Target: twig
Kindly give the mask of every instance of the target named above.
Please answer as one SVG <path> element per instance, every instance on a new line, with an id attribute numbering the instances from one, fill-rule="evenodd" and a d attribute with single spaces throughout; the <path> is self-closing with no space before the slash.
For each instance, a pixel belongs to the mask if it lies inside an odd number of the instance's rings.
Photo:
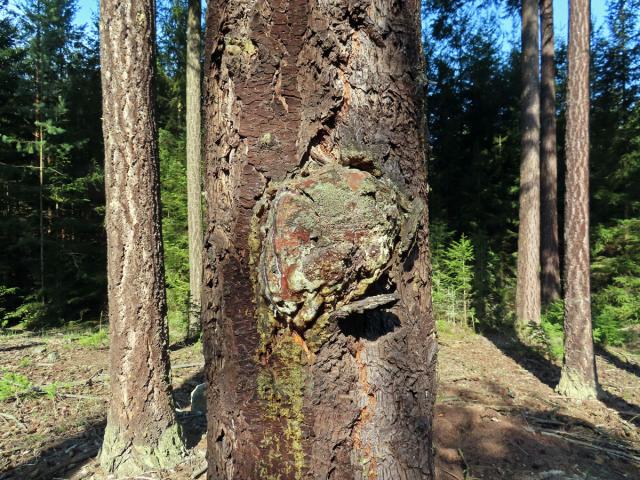
<path id="1" fill-rule="evenodd" d="M 171 370 L 183 369 L 185 368 L 200 367 L 204 367 L 205 364 L 200 362 L 196 362 L 198 363 L 191 363 L 179 364 L 171 366 Z"/>
<path id="2" fill-rule="evenodd" d="M 89 400 L 107 400 L 107 397 L 103 396 L 82 395 L 78 394 L 57 394 L 60 396 L 66 398 L 86 399 Z"/>
<path id="3" fill-rule="evenodd" d="M 25 430 L 27 429 L 25 425 L 14 416 L 10 414 L 2 412 L 0 412 L 0 416 L 7 419 L 13 420 L 21 429 Z"/>
<path id="4" fill-rule="evenodd" d="M 207 472 L 208 466 L 206 465 L 203 467 L 202 467 L 198 470 L 192 473 L 191 478 L 191 479 L 195 479 L 200 477 L 202 475 Z"/>
<path id="5" fill-rule="evenodd" d="M 440 468 L 440 470 L 441 470 L 445 473 L 456 479 L 461 480 L 463 480 L 460 477 L 447 470 L 443 468 Z"/>
<path id="6" fill-rule="evenodd" d="M 543 435 L 558 438 L 566 441 L 572 443 L 596 450 L 601 451 L 620 458 L 623 458 L 633 463 L 640 464 L 640 457 L 616 450 L 600 446 L 584 441 L 580 440 L 555 432 L 544 429 L 540 429 L 539 432 Z"/>
<path id="7" fill-rule="evenodd" d="M 467 463 L 462 450 L 461 448 L 458 448 L 458 452 L 460 456 L 464 466 L 464 473 L 466 479 L 467 474 L 470 473 L 469 465 Z"/>

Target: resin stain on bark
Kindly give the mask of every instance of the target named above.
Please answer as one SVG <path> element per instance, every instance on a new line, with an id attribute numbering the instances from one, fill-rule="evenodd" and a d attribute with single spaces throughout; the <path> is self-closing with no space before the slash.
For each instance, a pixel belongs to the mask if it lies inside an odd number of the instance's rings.
<path id="1" fill-rule="evenodd" d="M 274 316 L 299 330 L 303 330 L 320 316 L 326 317 L 343 306 L 362 297 L 369 286 L 377 280 L 389 265 L 394 253 L 399 251 L 403 229 L 410 212 L 401 208 L 412 203 L 389 181 L 378 179 L 368 172 L 335 164 L 329 164 L 297 176 L 283 183 L 272 198 L 262 227 L 264 237 L 258 266 L 260 292 L 271 307 Z"/>

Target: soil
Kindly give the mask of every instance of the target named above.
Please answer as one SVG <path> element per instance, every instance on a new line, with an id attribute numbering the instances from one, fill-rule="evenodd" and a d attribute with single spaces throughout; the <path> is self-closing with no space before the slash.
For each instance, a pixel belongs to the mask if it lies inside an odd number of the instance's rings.
<path id="1" fill-rule="evenodd" d="M 434 425 L 437 480 L 499 479 L 520 480 L 611 480 L 640 478 L 640 364 L 638 357 L 621 351 L 599 351 L 597 359 L 598 374 L 602 387 L 601 400 L 576 404 L 557 395 L 553 389 L 559 378 L 560 366 L 534 350 L 525 348 L 510 337 L 476 335 L 463 330 L 442 329 L 439 341 L 439 384 Z M 35 387 L 58 383 L 54 394 L 46 395 L 34 389 L 31 394 L 0 403 L 0 480 L 47 479 L 106 479 L 96 461 L 104 428 L 108 385 L 107 371 L 108 353 L 107 348 L 83 346 L 66 335 L 21 335 L 0 336 L 0 363 L 2 371 L 24 374 Z M 183 480 L 204 477 L 206 424 L 204 416 L 190 412 L 190 393 L 203 379 L 201 345 L 172 348 L 172 378 L 179 415 L 192 454 L 173 470 L 148 472 L 137 478 Z"/>

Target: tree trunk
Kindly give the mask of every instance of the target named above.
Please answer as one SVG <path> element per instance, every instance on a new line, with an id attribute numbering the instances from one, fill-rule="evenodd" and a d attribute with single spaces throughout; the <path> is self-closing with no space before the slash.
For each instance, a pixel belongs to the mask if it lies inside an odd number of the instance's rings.
<path id="1" fill-rule="evenodd" d="M 565 262 L 565 318 L 564 323 L 565 345 L 564 360 L 560 382 L 557 389 L 559 393 L 577 399 L 596 398 L 597 384 L 592 332 L 590 286 L 589 213 L 589 106 L 589 75 L 590 5 L 589 0 L 571 0 L 569 16 L 568 70 L 566 157 L 565 240 L 566 249 Z"/>
<path id="2" fill-rule="evenodd" d="M 201 334 L 201 300 L 203 257 L 203 238 L 201 204 L 201 77 L 200 54 L 200 25 L 201 9 L 200 0 L 189 0 L 187 31 L 186 106 L 187 181 L 189 254 L 190 288 L 189 309 L 189 320 L 187 336 L 187 340 L 194 340 Z"/>
<path id="3" fill-rule="evenodd" d="M 534 0 L 522 0 L 522 117 L 521 121 L 522 135 L 521 147 L 522 151 L 520 177 L 519 222 L 516 303 L 518 332 L 522 333 L 528 323 L 539 324 L 541 307 L 540 288 L 540 164 L 539 150 L 540 130 L 539 74 L 538 23 L 538 2 Z"/>
<path id="4" fill-rule="evenodd" d="M 100 460 L 104 469 L 117 475 L 134 475 L 143 471 L 174 465 L 184 451 L 180 429 L 175 416 L 169 379 L 169 361 L 167 347 L 166 304 L 159 195 L 159 167 L 154 90 L 154 2 L 150 0 L 133 0 L 129 2 L 102 0 L 100 20 L 105 165 L 109 319 L 111 340 L 110 361 L 111 394 L 107 425 Z"/>
<path id="5" fill-rule="evenodd" d="M 556 130 L 555 77 L 554 51 L 553 12 L 553 0 L 541 0 L 541 10 L 540 14 L 542 35 L 541 102 L 541 244 L 541 257 L 542 275 L 541 288 L 543 305 L 547 305 L 561 297 L 559 251 L 557 193 L 557 163 Z"/>
<path id="6" fill-rule="evenodd" d="M 399 5 L 392 2 L 277 0 L 261 2 L 211 1 L 207 19 L 205 129 L 207 224 L 203 300 L 204 336 L 208 386 L 208 479 L 433 479 L 431 418 L 435 392 L 436 341 L 431 306 L 427 226 L 424 110 L 425 84 L 420 35 L 420 2 Z"/>

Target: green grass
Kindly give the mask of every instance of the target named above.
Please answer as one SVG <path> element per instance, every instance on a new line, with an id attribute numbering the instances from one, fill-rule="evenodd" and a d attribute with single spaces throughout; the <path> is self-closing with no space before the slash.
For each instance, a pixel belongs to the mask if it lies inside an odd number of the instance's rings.
<path id="1" fill-rule="evenodd" d="M 436 330 L 439 339 L 444 341 L 451 340 L 461 340 L 476 334 L 468 324 L 456 323 L 442 319 L 436 319 Z"/>
<path id="2" fill-rule="evenodd" d="M 109 345 L 109 338 L 108 333 L 106 329 L 103 329 L 93 333 L 85 334 L 77 338 L 77 343 L 82 346 L 88 348 L 96 348 L 94 349 L 107 348 Z"/>
<path id="3" fill-rule="evenodd" d="M 24 368 L 30 366 L 32 362 L 31 358 L 27 356 L 25 356 L 20 359 L 19 366 Z"/>
<path id="4" fill-rule="evenodd" d="M 0 401 L 27 396 L 32 396 L 37 394 L 33 387 L 33 385 L 26 376 L 16 373 L 8 372 L 3 374 L 0 380 Z"/>

